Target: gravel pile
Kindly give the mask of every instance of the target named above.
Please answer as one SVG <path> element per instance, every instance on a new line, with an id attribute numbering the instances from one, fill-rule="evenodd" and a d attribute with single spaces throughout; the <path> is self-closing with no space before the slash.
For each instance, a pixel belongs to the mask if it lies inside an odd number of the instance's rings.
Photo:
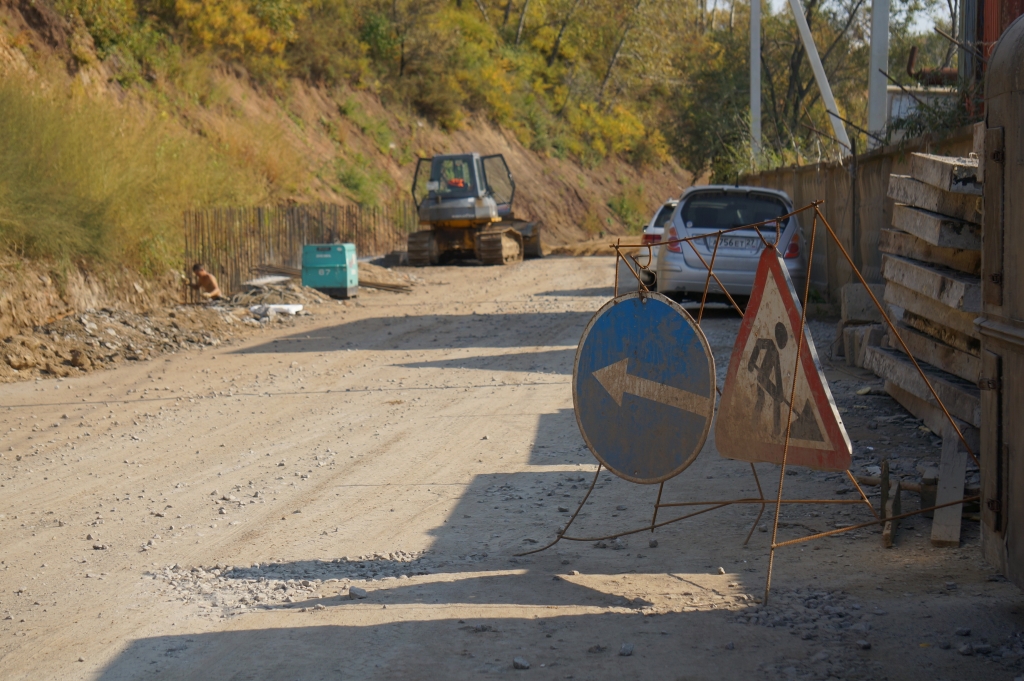
<path id="1" fill-rule="evenodd" d="M 198 603 L 200 608 L 218 608 L 225 614 L 241 612 L 254 608 L 278 607 L 326 598 L 342 597 L 349 598 L 349 589 L 355 585 L 366 587 L 371 598 L 373 582 L 407 579 L 412 576 L 429 574 L 434 571 L 433 564 L 423 554 L 397 553 L 340 558 L 333 561 L 311 561 L 300 563 L 268 563 L 243 566 L 218 565 L 203 567 L 168 566 L 160 571 L 146 573 L 150 578 L 160 581 L 183 601 Z"/>
<path id="2" fill-rule="evenodd" d="M 335 302 L 327 295 L 310 287 L 306 287 L 294 280 L 280 283 L 248 286 L 246 290 L 235 294 L 228 299 L 227 303 L 233 306 L 246 308 L 256 305 L 279 304 L 300 304 L 306 306 Z"/>

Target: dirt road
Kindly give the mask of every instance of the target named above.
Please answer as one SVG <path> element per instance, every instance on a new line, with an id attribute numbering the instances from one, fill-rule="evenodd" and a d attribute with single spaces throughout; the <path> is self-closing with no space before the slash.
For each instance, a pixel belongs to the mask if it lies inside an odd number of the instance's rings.
<path id="1" fill-rule="evenodd" d="M 761 605 L 769 534 L 758 531 L 743 545 L 758 507 L 732 507 L 613 543 L 564 543 L 524 559 L 512 555 L 547 543 L 585 493 L 596 468 L 574 421 L 569 383 L 576 343 L 587 320 L 611 294 L 612 260 L 551 258 L 506 268 L 437 268 L 421 273 L 427 282 L 408 295 L 376 293 L 231 345 L 162 357 L 72 379 L 0 386 L 0 676 L 4 679 L 434 679 L 509 674 L 541 679 L 723 679 L 727 678 L 1012 679 L 1021 674 L 1022 595 L 988 569 L 979 556 L 977 524 L 965 522 L 962 549 L 932 549 L 926 518 L 905 524 L 895 549 L 882 550 L 876 529 L 784 549 L 778 555 L 771 601 Z M 874 379 L 838 366 L 828 372 L 863 469 L 887 455 L 908 470 L 938 454 L 935 439 L 885 397 L 854 394 Z M 575 527 L 581 535 L 602 534 L 649 523 L 656 490 L 603 475 Z M 694 465 L 666 486 L 665 499 L 726 498 L 757 492 L 748 465 L 719 458 L 711 440 Z M 782 538 L 871 518 L 865 507 L 788 507 L 783 514 Z M 787 496 L 850 498 L 844 477 L 800 470 L 786 478 Z M 722 377 L 739 320 L 723 311 L 704 320 Z M 815 324 L 819 351 L 827 357 L 828 325 Z M 760 466 L 762 485 L 777 486 L 777 468 Z M 366 598 L 349 598 L 350 586 L 367 591 Z M 529 670 L 514 670 L 516 656 L 529 662 Z"/>

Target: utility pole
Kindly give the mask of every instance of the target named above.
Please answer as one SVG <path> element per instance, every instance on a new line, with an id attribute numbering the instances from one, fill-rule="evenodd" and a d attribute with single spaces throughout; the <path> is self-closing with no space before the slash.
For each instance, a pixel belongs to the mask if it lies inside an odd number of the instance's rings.
<path id="1" fill-rule="evenodd" d="M 755 157 L 760 154 L 762 137 L 761 128 L 761 0 L 750 0 L 750 128 L 752 153 Z"/>
<path id="2" fill-rule="evenodd" d="M 889 22 L 890 0 L 873 0 L 871 22 L 870 62 L 868 84 L 869 99 L 868 104 L 868 131 L 875 135 L 881 136 L 887 121 L 887 81 L 882 71 L 888 72 L 889 40 Z M 879 142 L 869 135 L 868 140 L 869 149 L 879 146 Z"/>

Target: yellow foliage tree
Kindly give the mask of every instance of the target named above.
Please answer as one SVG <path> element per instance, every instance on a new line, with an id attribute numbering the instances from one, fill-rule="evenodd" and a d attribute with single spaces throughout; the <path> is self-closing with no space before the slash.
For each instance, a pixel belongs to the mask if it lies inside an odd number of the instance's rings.
<path id="1" fill-rule="evenodd" d="M 295 41 L 297 21 L 303 17 L 310 4 L 304 0 L 263 0 L 256 2 L 241 0 L 176 0 L 175 7 L 178 16 L 190 33 L 204 48 L 217 50 L 230 57 L 243 59 L 263 56 L 280 57 L 291 42 Z"/>

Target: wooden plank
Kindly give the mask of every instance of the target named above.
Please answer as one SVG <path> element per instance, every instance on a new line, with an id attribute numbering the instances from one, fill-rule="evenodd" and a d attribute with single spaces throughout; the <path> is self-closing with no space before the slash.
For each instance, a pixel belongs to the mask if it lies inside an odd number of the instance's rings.
<path id="1" fill-rule="evenodd" d="M 1004 130 L 1001 126 L 986 129 L 985 138 L 985 175 L 987 179 L 988 190 L 984 197 L 984 233 L 983 246 L 985 265 L 983 276 L 983 295 L 985 304 L 1001 307 L 1003 303 L 1003 292 L 1004 258 L 1003 248 L 1005 215 L 1004 178 L 1005 161 Z"/>
<path id="2" fill-rule="evenodd" d="M 976 385 L 970 383 L 919 360 L 918 362 L 935 391 L 946 407 L 950 414 L 979 429 L 981 423 L 980 411 L 980 392 Z M 904 354 L 879 347 L 868 347 L 865 351 L 865 366 L 877 375 L 926 401 L 933 401 L 930 390 L 912 362 L 908 360 Z"/>
<path id="3" fill-rule="evenodd" d="M 936 500 L 936 505 L 946 504 L 963 498 L 966 467 L 968 456 L 955 432 L 948 424 L 943 433 L 943 440 Z M 939 547 L 959 547 L 962 511 L 962 503 L 934 510 L 931 538 L 932 545 Z"/>
<path id="4" fill-rule="evenodd" d="M 879 236 L 879 250 L 882 252 L 944 266 L 976 276 L 980 275 L 981 265 L 981 252 L 976 250 L 953 249 L 935 246 L 907 232 L 887 229 L 881 229 Z"/>
<path id="5" fill-rule="evenodd" d="M 884 390 L 907 411 L 924 422 L 927 427 L 934 433 L 941 434 L 949 421 L 933 400 L 924 400 L 898 386 L 890 381 L 885 381 Z M 978 451 L 980 447 L 980 431 L 972 426 L 954 417 L 954 420 L 973 451 Z"/>
<path id="6" fill-rule="evenodd" d="M 885 506 L 883 510 L 883 518 L 890 518 L 902 514 L 901 503 L 901 482 L 899 477 L 892 477 L 889 481 L 889 489 Z M 888 520 L 883 524 L 882 543 L 884 548 L 890 548 L 893 546 L 899 524 L 899 520 Z"/>
<path id="7" fill-rule="evenodd" d="M 904 309 L 914 314 L 980 341 L 980 333 L 974 323 L 976 315 L 951 308 L 928 296 L 891 281 L 887 281 L 884 297 L 886 302 Z"/>
<path id="8" fill-rule="evenodd" d="M 911 176 L 918 180 L 926 183 L 944 191 L 982 196 L 982 186 L 978 180 L 979 162 L 976 158 L 955 157 L 918 153 L 911 153 Z"/>
<path id="9" fill-rule="evenodd" d="M 896 312 L 893 317 L 894 323 L 899 319 L 902 323 L 959 351 L 964 352 L 975 357 L 980 357 L 980 342 L 976 339 L 908 311 L 895 307 Z"/>
<path id="10" fill-rule="evenodd" d="M 982 501 L 981 508 L 982 519 L 989 531 L 1002 535 L 1004 528 L 1004 506 L 1006 502 L 1005 485 L 1007 468 L 1003 453 L 1002 392 L 1002 357 L 986 348 L 981 359 L 985 379 L 991 379 L 991 389 L 982 390 L 981 396 L 983 417 L 988 426 L 983 432 L 980 452 Z"/>
<path id="11" fill-rule="evenodd" d="M 976 385 L 981 375 L 981 358 L 957 349 L 902 323 L 897 323 L 897 329 L 901 337 L 914 357 Z M 902 347 L 895 339 L 891 339 L 890 346 L 898 351 L 902 351 Z"/>
<path id="12" fill-rule="evenodd" d="M 943 191 L 933 186 L 917 180 L 907 175 L 892 174 L 889 180 L 888 196 L 897 202 L 913 206 L 969 222 L 981 223 L 982 219 L 980 197 Z"/>
<path id="13" fill-rule="evenodd" d="M 897 256 L 887 254 L 882 257 L 882 275 L 887 281 L 896 283 L 933 299 L 956 310 L 976 314 L 981 312 L 981 288 L 980 279 L 951 269 Z"/>
<path id="14" fill-rule="evenodd" d="M 893 212 L 893 226 L 912 234 L 933 245 L 947 248 L 977 250 L 981 250 L 981 227 L 977 224 L 960 220 L 919 208 L 903 204 L 895 204 Z"/>

